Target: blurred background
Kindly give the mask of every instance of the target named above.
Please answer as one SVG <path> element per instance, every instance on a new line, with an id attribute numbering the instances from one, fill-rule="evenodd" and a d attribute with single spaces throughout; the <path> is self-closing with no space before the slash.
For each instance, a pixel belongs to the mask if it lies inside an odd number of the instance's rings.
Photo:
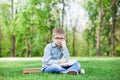
<path id="1" fill-rule="evenodd" d="M 89 57 L 90 56 L 120 56 L 120 1 L 118 0 L 0 0 L 0 57 L 39 57 L 43 56 L 44 49 L 47 43 L 52 42 L 51 38 L 52 36 L 52 30 L 57 27 L 62 27 L 66 30 L 67 34 L 67 45 L 71 56 L 76 56 L 80 57 L 85 56 Z"/>

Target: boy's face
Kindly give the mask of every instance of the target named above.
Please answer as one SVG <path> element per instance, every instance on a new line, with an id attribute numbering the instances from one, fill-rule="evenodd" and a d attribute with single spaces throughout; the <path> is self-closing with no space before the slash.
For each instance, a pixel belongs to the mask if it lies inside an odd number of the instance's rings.
<path id="1" fill-rule="evenodd" d="M 66 40 L 65 35 L 61 34 L 57 34 L 53 36 L 52 39 L 55 44 L 59 47 L 62 47 L 62 42 Z"/>

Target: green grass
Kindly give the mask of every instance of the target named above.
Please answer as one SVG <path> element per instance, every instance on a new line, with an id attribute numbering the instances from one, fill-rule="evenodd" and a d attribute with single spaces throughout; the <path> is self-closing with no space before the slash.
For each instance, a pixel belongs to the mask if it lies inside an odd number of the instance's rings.
<path id="1" fill-rule="evenodd" d="M 77 58 L 80 63 L 81 63 L 81 67 L 85 69 L 86 70 L 86 74 L 82 75 L 78 75 L 72 76 L 74 75 L 60 74 L 54 74 L 42 73 L 30 74 L 24 75 L 22 72 L 23 68 L 28 68 L 41 67 L 41 61 L 12 61 L 6 61 L 8 60 L 2 61 L 1 59 L 0 64 L 0 80 L 120 80 L 120 58 L 113 58 L 115 57 L 111 58 L 89 58 L 85 57 L 87 58 Z"/>

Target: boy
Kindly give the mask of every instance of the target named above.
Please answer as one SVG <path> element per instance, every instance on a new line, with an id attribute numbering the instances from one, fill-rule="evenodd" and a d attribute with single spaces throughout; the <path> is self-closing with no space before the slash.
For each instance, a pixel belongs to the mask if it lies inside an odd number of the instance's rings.
<path id="1" fill-rule="evenodd" d="M 42 62 L 42 69 L 41 67 L 42 72 L 55 73 L 64 73 L 76 75 L 79 73 L 83 74 L 85 72 L 84 69 L 80 69 L 80 65 L 77 61 L 72 64 L 68 66 L 62 66 L 60 65 L 65 64 L 69 62 L 70 60 L 70 58 L 68 50 L 66 46 L 66 33 L 64 29 L 62 28 L 56 28 L 53 30 L 53 34 L 52 38 L 53 42 L 48 44 L 45 48 L 44 50 L 44 54 Z"/>

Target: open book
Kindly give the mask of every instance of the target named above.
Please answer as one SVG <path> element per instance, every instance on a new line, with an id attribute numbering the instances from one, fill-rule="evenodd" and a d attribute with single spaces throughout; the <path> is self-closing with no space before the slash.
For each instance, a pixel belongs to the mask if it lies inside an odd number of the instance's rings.
<path id="1" fill-rule="evenodd" d="M 60 64 L 63 68 L 64 67 L 70 66 L 76 62 L 78 61 L 74 60 L 70 60 L 70 61 L 66 63 Z"/>

